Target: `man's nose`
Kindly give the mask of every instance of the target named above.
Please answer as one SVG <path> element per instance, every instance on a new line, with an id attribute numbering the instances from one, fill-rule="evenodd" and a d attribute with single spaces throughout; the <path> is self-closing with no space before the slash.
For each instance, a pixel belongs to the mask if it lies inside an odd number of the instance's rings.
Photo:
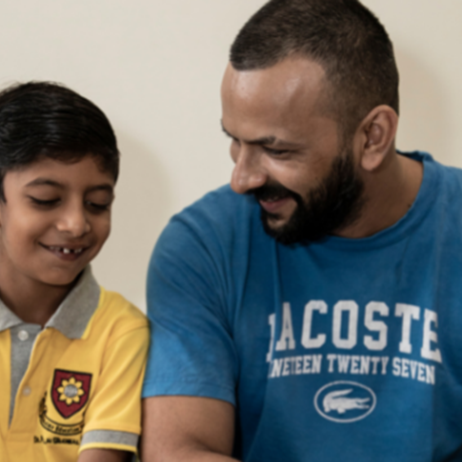
<path id="1" fill-rule="evenodd" d="M 266 182 L 267 176 L 261 164 L 261 154 L 251 146 L 240 145 L 237 155 L 235 158 L 235 166 L 232 173 L 231 182 L 231 187 L 236 193 L 243 194 L 250 190 L 263 186 Z"/>
<path id="2" fill-rule="evenodd" d="M 56 225 L 58 230 L 68 234 L 73 237 L 80 237 L 90 231 L 91 227 L 88 218 L 88 213 L 85 209 L 84 204 L 70 204 L 66 208 L 62 210 Z"/>

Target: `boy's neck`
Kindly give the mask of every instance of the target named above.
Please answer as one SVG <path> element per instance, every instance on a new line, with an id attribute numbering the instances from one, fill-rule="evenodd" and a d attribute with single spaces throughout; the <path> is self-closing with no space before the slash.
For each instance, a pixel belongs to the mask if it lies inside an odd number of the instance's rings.
<path id="1" fill-rule="evenodd" d="M 14 281 L 9 279 L 6 275 L 0 274 L 0 297 L 6 306 L 21 319 L 27 323 L 38 324 L 43 327 L 55 312 L 75 284 L 64 286 L 53 286 L 37 283 L 28 283 L 24 281 Z"/>

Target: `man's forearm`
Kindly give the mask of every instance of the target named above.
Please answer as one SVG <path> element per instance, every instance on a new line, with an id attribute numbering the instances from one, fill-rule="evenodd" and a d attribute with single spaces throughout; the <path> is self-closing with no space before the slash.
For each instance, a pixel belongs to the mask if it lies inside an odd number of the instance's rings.
<path id="1" fill-rule="evenodd" d="M 204 449 L 205 450 L 194 450 L 182 451 L 174 455 L 169 455 L 164 458 L 166 459 L 159 459 L 159 461 L 155 459 L 151 462 L 160 462 L 166 461 L 173 462 L 239 462 L 235 459 L 225 455 L 209 451 Z M 143 459 L 142 462 L 150 462 L 152 461 Z"/>

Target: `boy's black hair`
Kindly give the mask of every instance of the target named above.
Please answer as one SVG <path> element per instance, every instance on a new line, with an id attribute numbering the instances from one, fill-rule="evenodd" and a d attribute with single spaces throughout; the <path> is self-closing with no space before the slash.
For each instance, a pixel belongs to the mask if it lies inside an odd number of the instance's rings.
<path id="1" fill-rule="evenodd" d="M 328 110 L 333 113 L 346 132 L 353 132 L 364 117 L 376 106 L 382 104 L 390 105 L 398 114 L 399 108 L 399 99 L 398 90 L 399 78 L 392 45 L 385 29 L 376 17 L 357 0 L 271 0 L 262 7 L 242 28 L 231 47 L 230 62 L 236 70 L 264 69 L 272 66 L 290 56 L 303 56 L 316 62 L 323 66 L 329 86 Z"/>
<path id="2" fill-rule="evenodd" d="M 88 155 L 94 156 L 102 170 L 111 174 L 117 180 L 119 169 L 119 154 L 116 138 L 109 121 L 103 112 L 92 102 L 60 84 L 49 82 L 30 82 L 11 86 L 0 92 L 0 199 L 4 201 L 3 180 L 5 175 L 9 170 L 18 169 L 33 163 L 41 158 L 46 157 L 66 162 L 75 162 Z"/>

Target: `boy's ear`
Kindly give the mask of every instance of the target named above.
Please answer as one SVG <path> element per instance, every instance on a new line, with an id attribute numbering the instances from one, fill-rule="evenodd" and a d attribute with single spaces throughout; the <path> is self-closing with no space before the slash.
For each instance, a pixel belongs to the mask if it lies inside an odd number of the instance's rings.
<path id="1" fill-rule="evenodd" d="M 5 200 L 0 196 L 0 228 L 2 225 L 2 221 L 4 210 L 4 208 L 6 204 Z"/>
<path id="2" fill-rule="evenodd" d="M 379 168 L 390 149 L 393 146 L 397 130 L 398 122 L 398 116 L 394 110 L 389 105 L 381 105 L 376 107 L 364 118 L 356 132 L 356 145 L 359 149 L 360 155 L 360 165 L 366 172 L 371 172 Z"/>

